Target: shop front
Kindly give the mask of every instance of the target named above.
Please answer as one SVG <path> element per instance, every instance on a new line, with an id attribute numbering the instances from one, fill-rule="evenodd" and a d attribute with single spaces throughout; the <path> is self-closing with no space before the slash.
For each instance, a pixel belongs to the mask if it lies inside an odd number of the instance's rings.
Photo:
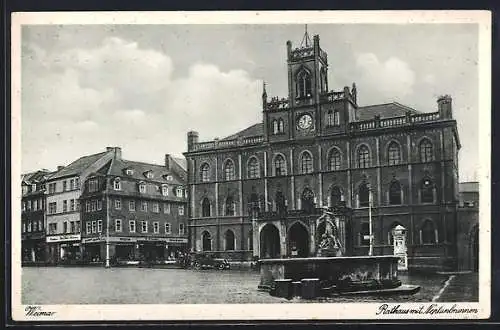
<path id="1" fill-rule="evenodd" d="M 137 240 L 139 258 L 141 261 L 152 262 L 156 262 L 166 260 L 166 245 L 165 238 L 151 237 L 143 237 Z"/>
<path id="2" fill-rule="evenodd" d="M 79 262 L 81 259 L 80 246 L 80 242 L 81 238 L 80 234 L 64 234 L 60 235 L 54 235 L 46 237 L 46 241 L 48 249 L 48 262 L 56 264 L 63 264 Z"/>
<path id="3" fill-rule="evenodd" d="M 44 233 L 36 233 L 29 235 L 22 235 L 22 263 L 40 263 L 46 260 L 45 250 L 46 252 L 46 244 L 45 240 Z"/>
<path id="4" fill-rule="evenodd" d="M 184 256 L 188 251 L 188 239 L 186 238 L 182 238 L 175 237 L 171 238 L 166 238 L 166 244 L 165 248 L 166 252 L 166 260 L 176 260 Z"/>

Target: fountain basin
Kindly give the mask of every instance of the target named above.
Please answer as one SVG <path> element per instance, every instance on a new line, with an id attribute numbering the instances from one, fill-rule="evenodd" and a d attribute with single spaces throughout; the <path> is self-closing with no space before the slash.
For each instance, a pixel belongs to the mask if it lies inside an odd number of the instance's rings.
<path id="1" fill-rule="evenodd" d="M 280 280 L 289 279 L 293 281 L 300 281 L 304 279 L 318 278 L 320 282 L 320 288 L 323 293 L 366 291 L 377 291 L 396 288 L 401 286 L 401 282 L 398 278 L 398 257 L 391 255 L 384 256 L 360 256 L 338 257 L 318 257 L 298 258 L 276 259 L 263 259 L 259 260 L 260 266 L 260 280 L 259 289 L 272 291 L 275 281 Z"/>

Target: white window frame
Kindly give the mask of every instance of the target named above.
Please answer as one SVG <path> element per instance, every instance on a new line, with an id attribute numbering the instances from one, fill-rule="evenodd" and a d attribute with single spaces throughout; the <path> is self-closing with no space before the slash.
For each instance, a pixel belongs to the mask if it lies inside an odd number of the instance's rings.
<path id="1" fill-rule="evenodd" d="M 114 182 L 114 186 L 113 184 L 114 190 L 120 191 L 118 190 L 121 190 L 121 181 L 119 179 L 115 179 Z"/>
<path id="2" fill-rule="evenodd" d="M 135 224 L 136 226 L 135 220 L 129 220 L 129 231 L 130 233 L 134 233 L 136 232 L 136 228 Z"/>
<path id="3" fill-rule="evenodd" d="M 134 212 L 136 211 L 136 205 L 135 200 L 131 200 L 130 202 L 129 200 L 129 211 Z M 134 205 L 133 206 L 133 207 L 130 206 Z"/>
<path id="4" fill-rule="evenodd" d="M 159 213 L 159 204 L 158 202 L 154 202 L 153 204 L 152 211 L 155 213 Z"/>
<path id="5" fill-rule="evenodd" d="M 121 210 L 121 199 L 117 198 L 119 199 L 115 199 L 115 204 L 114 202 L 115 206 L 115 209 L 120 210 Z"/>
<path id="6" fill-rule="evenodd" d="M 164 214 L 170 214 L 171 212 L 171 208 L 169 203 L 164 203 Z"/>
<path id="7" fill-rule="evenodd" d="M 160 222 L 156 221 L 154 222 L 153 223 L 153 233 L 158 234 L 159 232 L 159 223 Z"/>
<path id="8" fill-rule="evenodd" d="M 97 231 L 97 222 L 95 221 L 90 222 L 92 223 L 92 226 L 91 233 L 96 233 Z"/>
<path id="9" fill-rule="evenodd" d="M 179 223 L 179 235 L 184 235 L 185 233 L 185 227 L 184 223 Z"/>
<path id="10" fill-rule="evenodd" d="M 184 210 L 185 212 L 184 207 L 184 205 L 179 205 L 178 208 L 178 214 L 181 216 L 185 215 L 184 214 Z"/>
<path id="11" fill-rule="evenodd" d="M 168 196 L 168 186 L 166 185 L 162 185 L 162 195 L 164 196 Z"/>
<path id="12" fill-rule="evenodd" d="M 98 233 L 102 233 L 103 225 L 103 221 L 101 220 L 97 220 L 97 231 Z"/>
<path id="13" fill-rule="evenodd" d="M 140 183 L 142 184 L 139 184 L 139 192 L 142 193 L 146 193 L 146 185 L 144 183 Z"/>
<path id="14" fill-rule="evenodd" d="M 90 221 L 87 221 L 86 224 L 86 234 L 91 234 L 92 225 Z"/>
<path id="15" fill-rule="evenodd" d="M 171 234 L 171 224 L 169 223 L 165 223 L 165 233 L 167 234 Z"/>
<path id="16" fill-rule="evenodd" d="M 122 220 L 120 219 L 115 219 L 115 232 L 122 232 L 123 228 L 122 227 Z"/>
<path id="17" fill-rule="evenodd" d="M 143 220 L 142 222 L 141 220 L 141 233 L 148 233 L 148 221 Z M 144 227 L 145 225 L 145 229 L 144 231 Z"/>
<path id="18" fill-rule="evenodd" d="M 142 203 L 141 201 L 141 211 L 146 212 L 148 211 L 148 206 L 147 201 L 143 201 Z M 144 209 L 144 205 L 146 206 Z"/>

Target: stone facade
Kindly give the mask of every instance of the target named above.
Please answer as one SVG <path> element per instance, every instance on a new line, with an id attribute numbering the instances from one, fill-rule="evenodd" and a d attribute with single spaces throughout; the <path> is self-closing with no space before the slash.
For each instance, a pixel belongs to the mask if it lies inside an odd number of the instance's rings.
<path id="1" fill-rule="evenodd" d="M 306 218 L 319 208 L 330 207 L 342 202 L 353 211 L 348 223 L 348 241 L 353 255 L 367 255 L 368 200 L 371 193 L 374 242 L 374 255 L 393 254 L 391 231 L 398 223 L 407 229 L 409 267 L 439 270 L 456 268 L 457 259 L 458 153 L 460 146 L 456 123 L 452 115 L 451 97 L 445 96 L 438 99 L 437 111 L 422 113 L 398 103 L 366 106 L 357 105 L 357 86 L 346 87 L 341 91 L 328 91 L 328 56 L 320 47 L 319 36 L 314 36 L 313 41 L 292 50 L 292 43 L 287 41 L 287 53 L 289 94 L 287 98 L 268 97 L 265 84 L 262 97 L 262 122 L 226 138 L 204 142 L 198 141 L 198 132 L 189 132 L 187 136 L 188 151 L 184 154 L 188 164 L 190 240 L 194 251 L 209 250 L 216 254 L 237 260 L 263 257 L 260 249 L 262 230 L 267 224 L 274 225 L 279 234 L 279 256 L 290 256 L 289 231 L 297 221 L 310 242 L 314 241 L 313 229 Z M 271 212 L 285 211 L 279 221 Z M 293 221 L 286 216 L 289 212 L 296 213 Z M 313 243 L 308 254 L 313 255 Z"/>

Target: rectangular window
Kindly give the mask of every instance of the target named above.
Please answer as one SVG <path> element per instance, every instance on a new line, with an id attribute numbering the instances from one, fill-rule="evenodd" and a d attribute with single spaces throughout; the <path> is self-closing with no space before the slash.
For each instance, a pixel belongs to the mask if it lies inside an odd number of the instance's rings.
<path id="1" fill-rule="evenodd" d="M 63 203 L 63 212 L 67 212 L 67 209 L 68 205 L 67 200 L 64 200 Z"/>
<path id="2" fill-rule="evenodd" d="M 39 231 L 38 230 L 38 221 L 33 221 L 33 232 Z"/>
<path id="3" fill-rule="evenodd" d="M 92 233 L 96 233 L 97 231 L 97 223 L 96 221 L 92 221 Z"/>
<path id="4" fill-rule="evenodd" d="M 167 234 L 171 234 L 171 227 L 170 223 L 165 223 L 165 233 Z"/>
<path id="5" fill-rule="evenodd" d="M 122 230 L 122 223 L 120 219 L 115 219 L 115 231 L 117 232 L 121 232 Z"/>
<path id="6" fill-rule="evenodd" d="M 26 231 L 31 232 L 32 226 L 31 222 L 28 222 L 28 230 Z"/>
<path id="7" fill-rule="evenodd" d="M 114 183 L 114 190 L 121 190 L 121 181 L 119 180 L 115 180 Z"/>
<path id="8" fill-rule="evenodd" d="M 176 191 L 176 196 L 178 197 L 182 197 L 182 188 L 177 188 Z M 231 179 L 233 178 L 231 175 Z"/>
<path id="9" fill-rule="evenodd" d="M 88 183 L 88 187 L 89 192 L 94 192 L 98 191 L 98 180 L 96 179 L 90 179 Z"/>
<path id="10" fill-rule="evenodd" d="M 22 203 L 22 211 L 25 211 L 26 209 L 26 203 L 24 200 Z"/>
<path id="11" fill-rule="evenodd" d="M 71 179 L 70 182 L 70 190 L 74 190 L 75 188 L 74 179 Z"/>
<path id="12" fill-rule="evenodd" d="M 49 224 L 49 234 L 53 234 L 57 233 L 57 223 L 53 223 Z"/>
<path id="13" fill-rule="evenodd" d="M 129 201 L 129 211 L 135 211 L 136 207 L 135 205 L 135 201 Z"/>
<path id="14" fill-rule="evenodd" d="M 31 204 L 32 206 L 31 201 L 32 200 L 28 200 L 27 204 L 27 208 L 29 212 L 31 209 Z"/>
<path id="15" fill-rule="evenodd" d="M 184 206 L 182 205 L 181 204 L 178 208 L 178 212 L 180 216 L 184 215 Z"/>
<path id="16" fill-rule="evenodd" d="M 97 232 L 100 233 L 101 233 L 103 228 L 103 224 L 102 220 L 97 220 Z"/>
<path id="17" fill-rule="evenodd" d="M 116 199 L 115 202 L 115 209 L 121 209 L 121 201 L 120 199 Z"/>
<path id="18" fill-rule="evenodd" d="M 155 233 L 159 233 L 159 222 L 153 222 L 153 232 Z"/>
<path id="19" fill-rule="evenodd" d="M 67 189 L 67 181 L 65 180 L 61 183 L 63 183 L 63 191 L 66 191 Z"/>
<path id="20" fill-rule="evenodd" d="M 70 201 L 70 211 L 75 211 L 75 201 L 76 200 L 72 199 Z"/>
<path id="21" fill-rule="evenodd" d="M 38 220 L 38 225 L 39 231 L 43 231 L 43 222 L 40 220 Z"/>
<path id="22" fill-rule="evenodd" d="M 91 211 L 93 212 L 97 210 L 97 202 L 94 200 L 92 200 L 91 203 Z"/>
<path id="23" fill-rule="evenodd" d="M 148 231 L 147 221 L 142 221 L 141 224 L 141 232 L 143 233 L 147 233 Z"/>
<path id="24" fill-rule="evenodd" d="M 140 183 L 139 188 L 140 193 L 146 193 L 146 186 L 145 184 L 141 184 Z"/>
<path id="25" fill-rule="evenodd" d="M 135 233 L 136 231 L 135 221 L 134 220 L 130 220 L 129 223 L 129 232 L 131 233 Z"/>
<path id="26" fill-rule="evenodd" d="M 164 196 L 168 196 L 168 187 L 167 185 L 163 185 L 162 188 L 162 195 Z"/>
<path id="27" fill-rule="evenodd" d="M 75 185 L 76 189 L 79 189 L 80 187 L 79 178 L 75 178 Z"/>
<path id="28" fill-rule="evenodd" d="M 79 233 L 80 233 L 80 221 L 76 221 L 76 232 Z"/>
<path id="29" fill-rule="evenodd" d="M 179 235 L 184 235 L 185 233 L 185 227 L 183 223 L 180 223 L 179 226 Z"/>
<path id="30" fill-rule="evenodd" d="M 86 212 L 90 212 L 90 201 L 87 201 L 86 204 Z"/>
<path id="31" fill-rule="evenodd" d="M 68 232 L 68 223 L 69 222 L 65 221 L 63 223 L 63 232 L 66 233 Z"/>
<path id="32" fill-rule="evenodd" d="M 51 214 L 55 214 L 57 211 L 57 202 L 52 202 L 50 203 L 49 204 L 49 213 Z"/>
<path id="33" fill-rule="evenodd" d="M 34 200 L 33 203 L 33 209 L 34 211 L 38 210 L 38 200 Z"/>
<path id="34" fill-rule="evenodd" d="M 153 203 L 153 212 L 158 213 L 159 211 L 159 204 L 157 203 Z"/>
<path id="35" fill-rule="evenodd" d="M 97 210 L 102 210 L 102 201 L 101 200 L 97 200 Z"/>
<path id="36" fill-rule="evenodd" d="M 75 223 L 76 222 L 72 221 L 70 223 L 70 233 L 75 233 L 76 228 Z"/>
<path id="37" fill-rule="evenodd" d="M 48 191 L 50 195 L 51 194 L 55 193 L 55 183 L 49 183 L 48 187 Z"/>
<path id="38" fill-rule="evenodd" d="M 26 224 L 24 221 L 22 224 L 22 231 L 23 233 L 26 232 Z"/>
<path id="39" fill-rule="evenodd" d="M 91 222 L 89 221 L 87 222 L 86 223 L 86 233 L 89 234 L 91 233 Z"/>
<path id="40" fill-rule="evenodd" d="M 141 203 L 141 210 L 145 212 L 147 212 L 147 201 L 146 203 L 145 201 Z"/>

